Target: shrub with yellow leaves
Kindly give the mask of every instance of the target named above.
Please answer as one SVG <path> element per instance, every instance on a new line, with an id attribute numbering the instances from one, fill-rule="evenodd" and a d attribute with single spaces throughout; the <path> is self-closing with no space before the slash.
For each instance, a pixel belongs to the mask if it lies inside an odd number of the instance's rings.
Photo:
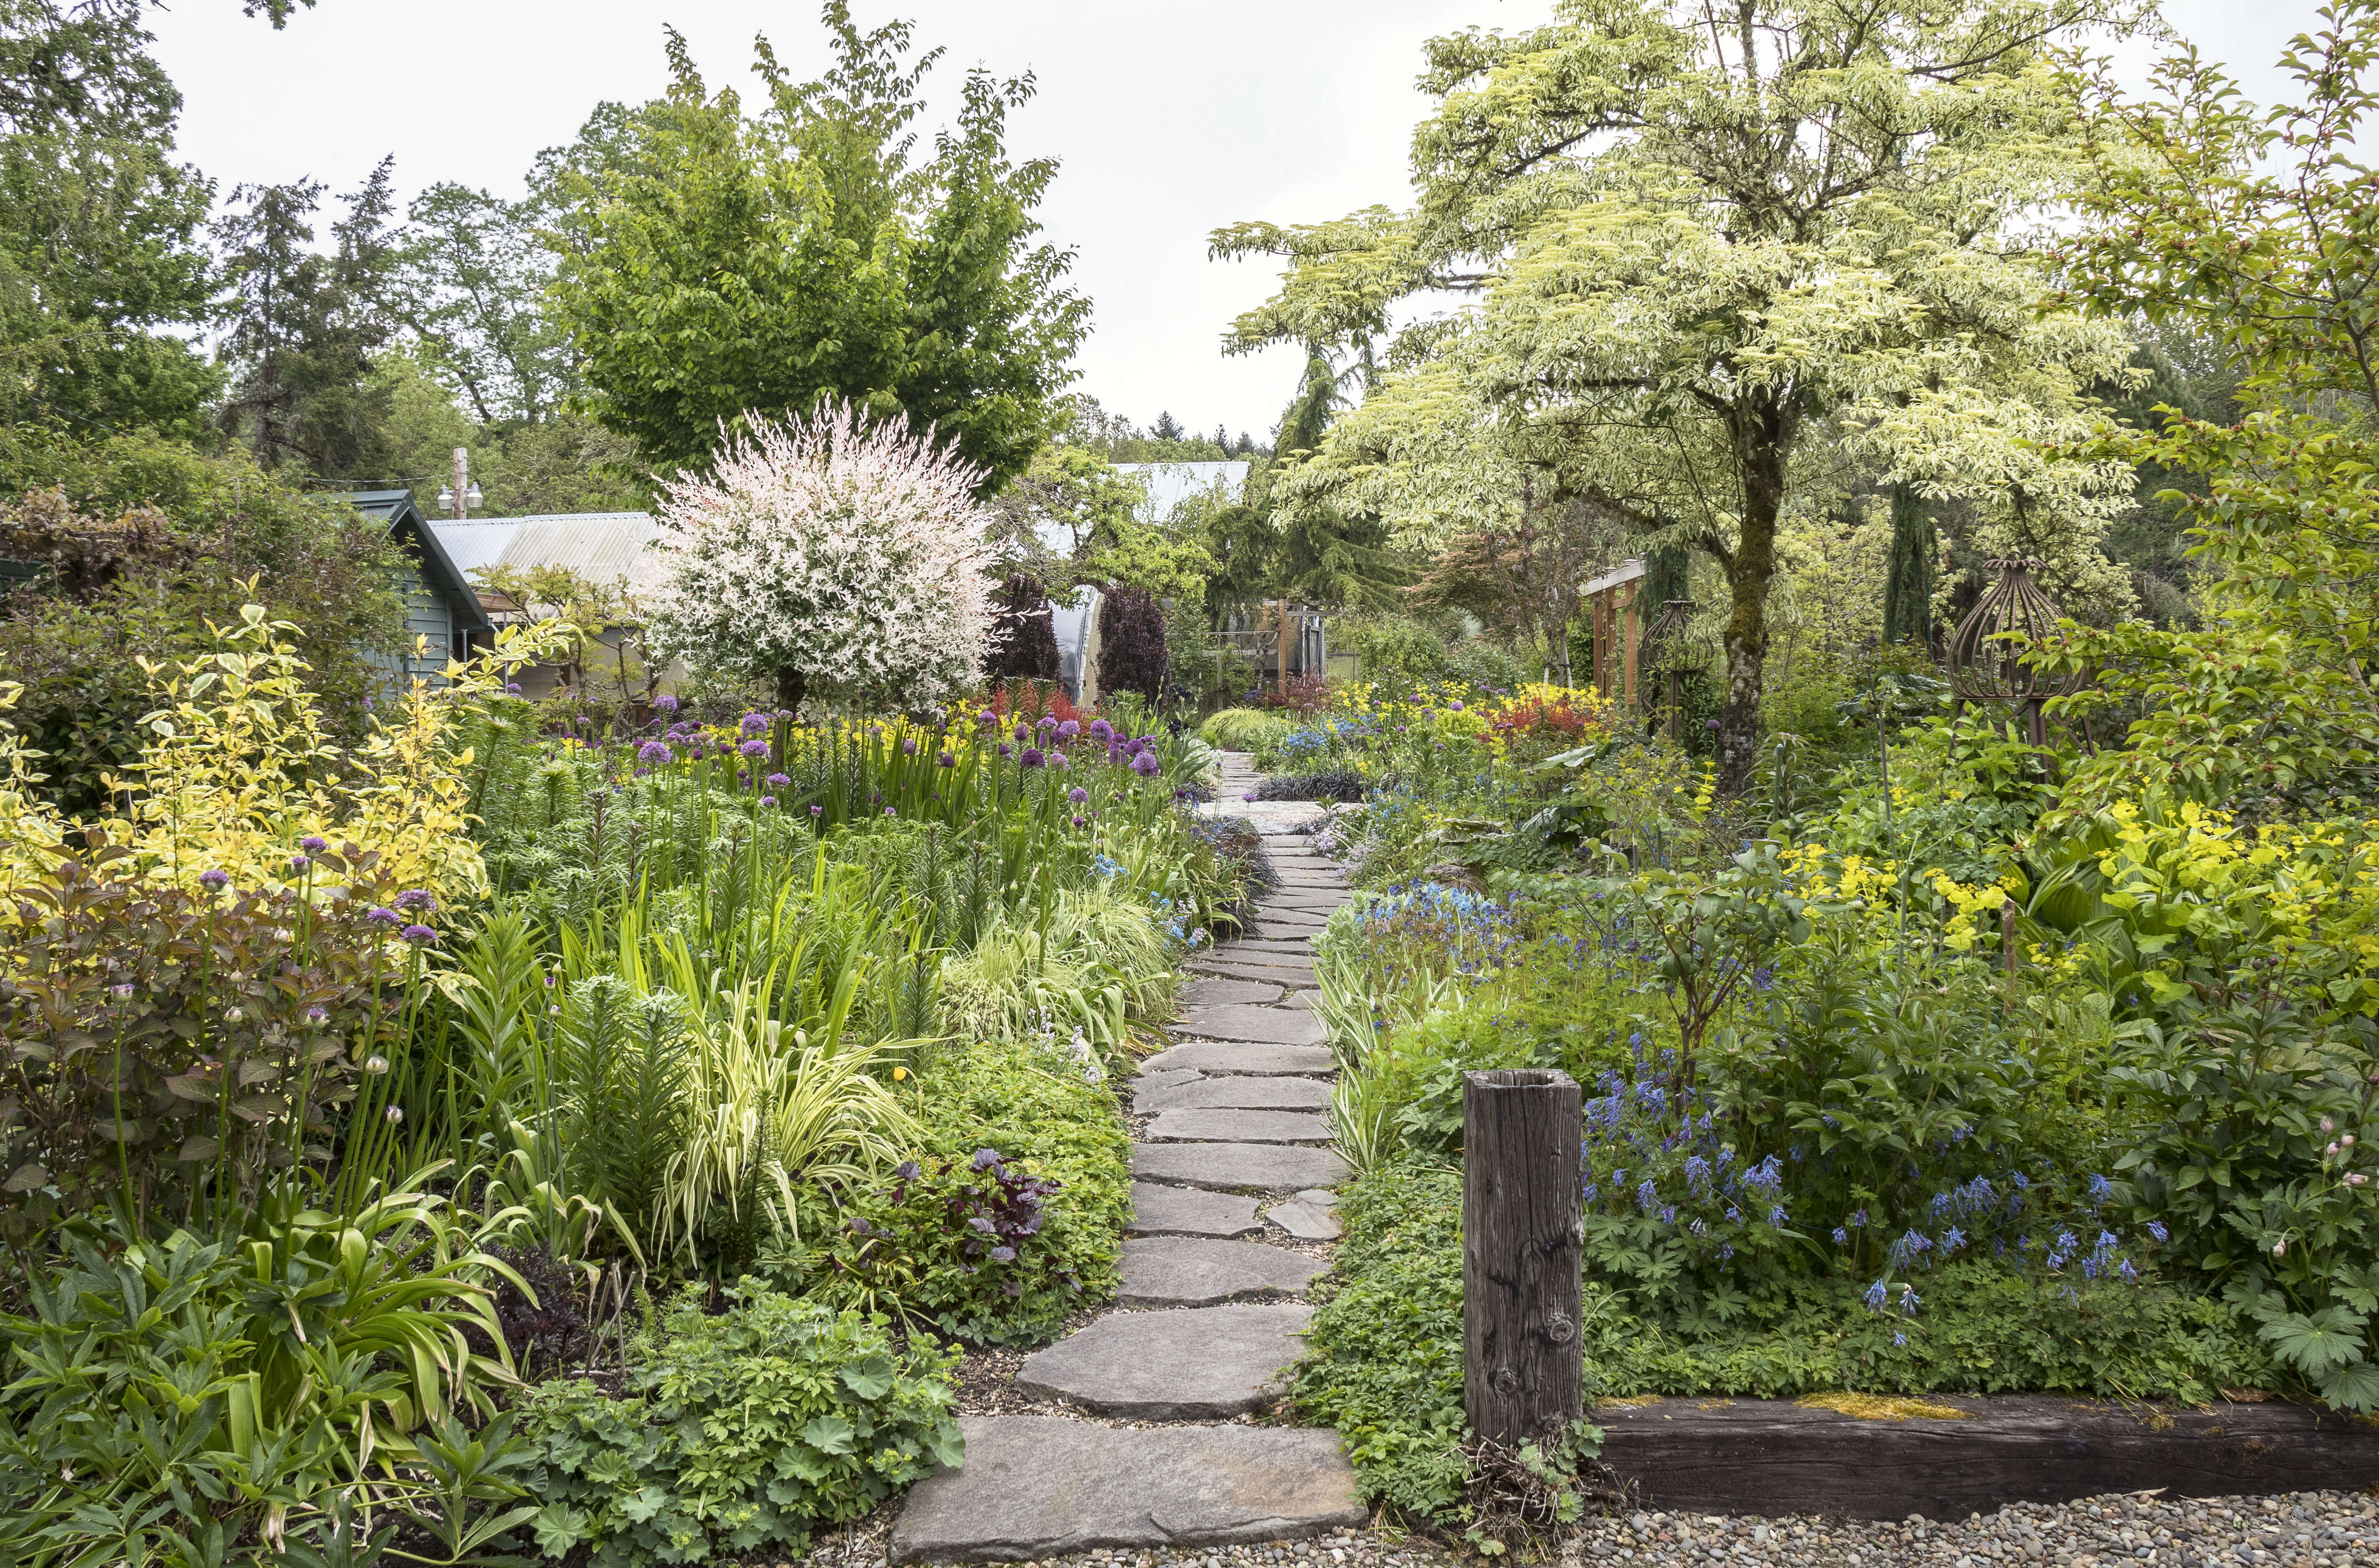
<path id="1" fill-rule="evenodd" d="M 194 659 L 144 665 L 163 700 L 142 721 L 151 738 L 130 776 L 108 780 L 117 814 L 88 824 L 61 818 L 29 793 L 30 753 L 11 731 L 0 737 L 0 872 L 18 887 L 47 875 L 56 847 L 82 829 L 94 828 L 130 851 L 113 871 L 120 880 L 194 888 L 207 872 L 222 873 L 242 888 L 270 892 L 304 881 L 300 845 L 309 838 L 359 843 L 400 883 L 447 899 L 476 895 L 485 885 L 485 871 L 470 835 L 465 772 L 473 757 L 456 720 L 501 690 L 506 670 L 542 656 L 557 639 L 554 622 L 501 633 L 496 649 L 476 660 L 448 664 L 441 685 L 415 675 L 396 697 L 393 718 L 376 718 L 365 744 L 349 753 L 329 745 L 307 665 L 288 638 L 297 628 L 249 604 L 233 626 L 210 625 L 218 649 Z"/>

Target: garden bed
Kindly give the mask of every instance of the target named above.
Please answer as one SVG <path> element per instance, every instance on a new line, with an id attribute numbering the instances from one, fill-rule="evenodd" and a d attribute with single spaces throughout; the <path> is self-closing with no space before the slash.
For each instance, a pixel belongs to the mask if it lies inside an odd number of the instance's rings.
<path id="1" fill-rule="evenodd" d="M 1843 1517 L 1956 1519 L 2021 1502 L 2059 1502 L 2095 1494 L 2157 1490 L 2173 1496 L 2209 1497 L 2315 1489 L 2361 1490 L 2379 1483 L 2379 1425 L 2281 1400 L 2197 1408 L 2025 1395 L 1927 1396 L 1920 1402 L 1858 1398 L 1822 1403 L 1753 1399 L 1652 1399 L 1598 1407 L 1590 1417 L 1606 1433 L 1602 1454 L 1644 1506 L 1674 1512 L 1781 1515 L 1817 1511 Z M 1918 1408 L 1958 1412 L 1953 1417 L 1914 1414 Z"/>

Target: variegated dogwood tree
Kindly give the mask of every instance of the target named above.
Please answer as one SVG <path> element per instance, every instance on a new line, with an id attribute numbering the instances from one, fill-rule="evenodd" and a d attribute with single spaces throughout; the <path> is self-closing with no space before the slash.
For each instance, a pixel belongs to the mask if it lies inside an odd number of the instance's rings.
<path id="1" fill-rule="evenodd" d="M 1468 297 L 1395 333 L 1371 395 L 1338 421 L 1315 454 L 1274 479 L 1280 502 L 1379 514 L 1415 548 L 1503 525 L 1527 505 L 1606 508 L 1648 547 L 1685 544 L 1714 560 L 1729 585 L 1719 778 L 1739 791 L 1753 773 L 1780 522 L 1832 505 L 1858 477 L 1980 503 L 1986 549 L 2046 557 L 2047 581 L 2069 595 L 2119 600 L 2129 592 L 2095 541 L 2131 491 L 2125 464 L 2043 455 L 2098 423 L 2084 389 L 2123 374 L 2130 345 L 2119 322 L 2045 306 L 2054 287 L 2047 226 L 2078 175 L 2075 97 L 2056 51 L 2128 24 L 2116 0 L 1560 0 L 1551 24 L 1514 34 L 1471 30 L 1432 41 L 1421 84 L 1440 105 L 1414 134 L 1415 207 L 1371 210 L 1317 226 L 1238 225 L 1213 236 L 1218 255 L 1277 254 L 1288 262 L 1276 296 L 1237 321 L 1226 343 L 1240 351 L 1281 342 L 1359 352 L 1391 332 L 1393 312 L 1449 289 Z"/>

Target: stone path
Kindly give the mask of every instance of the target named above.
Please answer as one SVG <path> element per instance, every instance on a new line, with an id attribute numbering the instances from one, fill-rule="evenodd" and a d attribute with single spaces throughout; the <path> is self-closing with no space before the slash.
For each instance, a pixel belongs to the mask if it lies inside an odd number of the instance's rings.
<path id="1" fill-rule="evenodd" d="M 1242 802 L 1257 781 L 1243 754 L 1226 753 L 1216 814 L 1241 815 L 1259 829 L 1280 882 L 1259 898 L 1253 930 L 1189 961 L 1176 1046 L 1145 1060 L 1132 1087 L 1131 1113 L 1147 1120 L 1132 1151 L 1134 1216 L 1122 1251 L 1118 1309 L 1025 1360 L 1014 1385 L 1028 1395 L 1062 1401 L 1088 1417 L 996 1416 L 963 1417 L 968 1461 L 913 1488 L 890 1538 L 892 1562 L 1029 1562 L 1091 1549 L 1180 1548 L 1310 1538 L 1360 1523 L 1368 1516 L 1334 1433 L 1244 1424 L 1280 1394 L 1311 1309 L 1297 1298 L 1327 1264 L 1310 1247 L 1338 1236 L 1332 1190 L 1348 1172 L 1329 1143 L 1328 1108 L 1334 1060 L 1310 1004 L 1315 983 L 1309 942 L 1346 896 L 1344 871 L 1291 832 L 1317 810 L 1311 803 Z M 1121 1428 L 1101 1421 L 1196 1423 Z"/>

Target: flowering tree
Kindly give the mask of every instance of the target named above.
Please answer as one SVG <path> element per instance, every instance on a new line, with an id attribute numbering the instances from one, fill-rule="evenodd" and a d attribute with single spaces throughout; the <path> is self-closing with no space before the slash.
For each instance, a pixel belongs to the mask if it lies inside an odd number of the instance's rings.
<path id="1" fill-rule="evenodd" d="M 995 563 L 986 512 L 972 499 L 984 471 L 901 423 L 865 423 L 849 404 L 827 404 L 811 416 L 730 436 L 716 461 L 716 476 L 666 480 L 659 517 L 675 534 L 676 572 L 654 608 L 651 639 L 659 656 L 687 655 L 719 669 L 776 677 L 780 705 L 794 709 L 811 694 L 923 708 L 976 681 L 993 619 L 987 572 Z"/>

